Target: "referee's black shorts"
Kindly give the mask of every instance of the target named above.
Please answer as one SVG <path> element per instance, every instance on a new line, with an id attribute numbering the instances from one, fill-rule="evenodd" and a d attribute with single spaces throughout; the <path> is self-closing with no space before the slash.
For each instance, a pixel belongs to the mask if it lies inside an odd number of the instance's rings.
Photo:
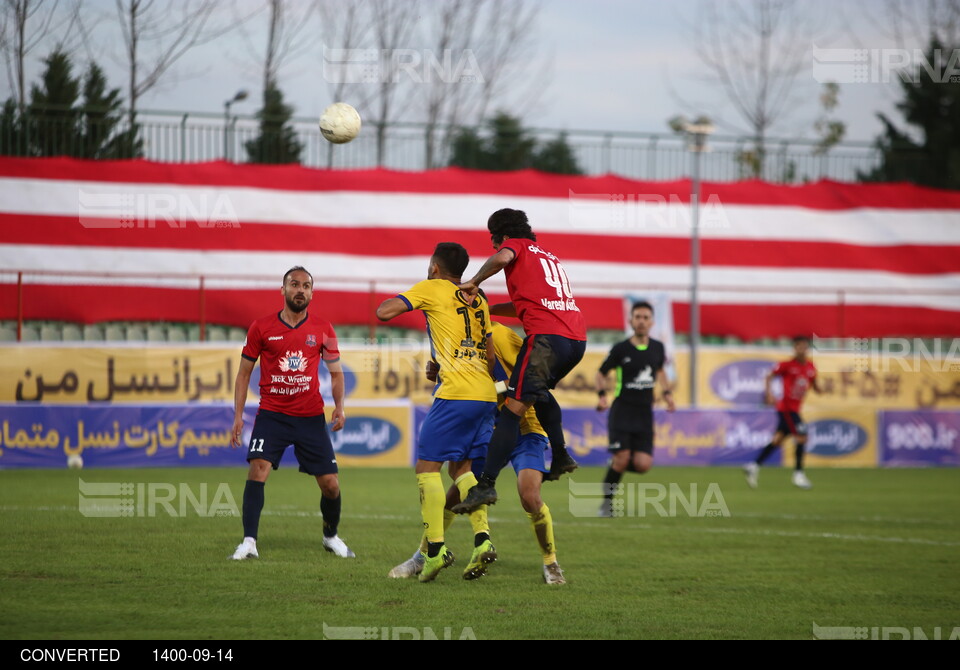
<path id="1" fill-rule="evenodd" d="M 608 421 L 609 449 L 612 453 L 627 449 L 631 452 L 642 452 L 653 457 L 654 445 L 654 433 L 653 410 L 651 404 L 635 405 L 627 405 L 615 399 L 610 411 Z"/>

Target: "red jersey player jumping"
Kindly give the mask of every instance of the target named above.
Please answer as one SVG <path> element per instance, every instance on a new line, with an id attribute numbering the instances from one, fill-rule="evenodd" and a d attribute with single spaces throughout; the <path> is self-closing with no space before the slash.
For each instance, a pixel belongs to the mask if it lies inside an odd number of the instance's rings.
<path id="1" fill-rule="evenodd" d="M 488 259 L 474 277 L 459 286 L 468 299 L 478 293 L 481 282 L 504 269 L 511 303 L 491 307 L 491 315 L 514 316 L 521 319 L 526 335 L 507 387 L 505 404 L 499 412 L 495 429 L 489 445 L 484 471 L 462 502 L 452 508 L 455 513 L 467 513 L 484 504 L 492 504 L 498 500 L 494 485 L 497 475 L 510 459 L 519 439 L 521 418 L 532 405 L 539 421 L 547 433 L 553 456 L 550 472 L 545 479 L 557 479 L 563 473 L 571 472 L 578 466 L 565 448 L 560 406 L 550 392 L 582 359 L 587 344 L 585 320 L 574 298 L 566 272 L 557 257 L 538 243 L 524 211 L 502 208 L 490 216 L 487 225 L 496 253 Z"/>
<path id="2" fill-rule="evenodd" d="M 232 437 L 232 446 L 239 446 L 242 440 L 243 412 L 250 378 L 255 362 L 260 359 L 260 403 L 247 453 L 249 469 L 243 497 L 244 539 L 230 558 L 237 560 L 259 557 L 256 542 L 260 517 L 264 502 L 264 486 L 271 469 L 277 469 L 284 452 L 292 444 L 302 472 L 315 477 L 322 494 L 320 506 L 323 523 L 323 548 L 341 557 L 355 557 L 337 533 L 341 512 L 341 499 L 336 458 L 326 426 L 323 400 L 319 387 L 319 366 L 322 358 L 330 373 L 334 405 L 332 430 L 339 431 L 344 427 L 344 377 L 335 333 L 331 323 L 307 310 L 313 295 L 313 278 L 303 267 L 297 266 L 285 273 L 281 290 L 285 304 L 282 310 L 255 320 L 249 328 L 235 385 L 235 418 Z"/>
<path id="3" fill-rule="evenodd" d="M 756 460 L 745 465 L 744 472 L 749 486 L 756 489 L 758 482 L 759 467 L 783 442 L 788 435 L 792 435 L 795 442 L 795 468 L 792 478 L 793 484 L 802 489 L 809 489 L 813 486 L 803 471 L 803 465 L 807 435 L 807 427 L 799 415 L 800 408 L 807 390 L 812 388 L 817 394 L 821 392 L 817 382 L 816 369 L 807 356 L 810 345 L 810 339 L 804 336 L 793 337 L 794 358 L 776 365 L 767 375 L 765 381 L 765 400 L 767 404 L 774 404 L 775 399 L 771 391 L 771 380 L 776 376 L 783 378 L 783 395 L 776 403 L 778 422 L 777 428 L 770 443 L 763 449 Z"/>

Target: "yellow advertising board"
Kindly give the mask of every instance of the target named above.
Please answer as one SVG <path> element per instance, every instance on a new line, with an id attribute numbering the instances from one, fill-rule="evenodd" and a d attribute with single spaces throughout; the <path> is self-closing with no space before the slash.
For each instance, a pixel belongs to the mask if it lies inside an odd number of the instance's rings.
<path id="1" fill-rule="evenodd" d="M 804 467 L 876 467 L 878 460 L 877 410 L 869 408 L 853 408 L 847 407 L 842 409 L 812 408 L 802 414 L 808 430 L 808 437 Z M 793 468 L 795 462 L 795 451 L 793 442 L 788 440 L 783 447 L 783 465 Z"/>
<path id="2" fill-rule="evenodd" d="M 402 467 L 411 465 L 414 440 L 413 406 L 409 402 L 379 403 L 365 403 L 361 401 L 349 405 L 346 410 L 346 424 L 342 430 L 330 434 L 339 467 Z M 329 425 L 332 408 L 328 407 L 326 412 Z"/>
<path id="3" fill-rule="evenodd" d="M 238 347 L 190 346 L 58 346 L 0 345 L 0 402 L 81 403 L 132 403 L 233 402 L 234 382 L 240 359 Z M 934 360 L 865 360 L 850 354 L 820 354 L 813 356 L 823 393 L 808 395 L 805 408 L 960 409 L 960 366 Z M 423 373 L 430 356 L 428 345 L 415 343 L 374 346 L 346 346 L 341 349 L 349 400 L 404 400 L 420 405 L 430 404 L 433 385 Z M 774 363 L 789 358 L 789 352 L 704 349 L 698 356 L 698 394 L 700 408 L 761 407 L 764 377 Z M 592 407 L 596 405 L 595 378 L 607 350 L 592 347 L 578 366 L 559 384 L 556 395 L 563 407 Z M 679 407 L 689 406 L 689 354 L 683 350 L 675 355 L 676 384 L 675 399 Z M 251 382 L 251 398 L 256 398 L 259 371 L 257 367 Z"/>

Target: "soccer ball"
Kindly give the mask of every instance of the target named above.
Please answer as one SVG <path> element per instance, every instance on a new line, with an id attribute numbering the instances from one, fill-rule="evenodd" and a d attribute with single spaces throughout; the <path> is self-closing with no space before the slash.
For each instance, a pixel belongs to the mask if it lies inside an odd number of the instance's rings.
<path id="1" fill-rule="evenodd" d="M 83 469 L 83 460 L 81 455 L 77 454 L 73 454 L 68 456 L 67 460 L 67 464 L 68 468 L 73 469 Z"/>
<path id="2" fill-rule="evenodd" d="M 319 126 L 323 137 L 332 143 L 339 144 L 350 142 L 359 134 L 361 127 L 361 119 L 359 113 L 347 103 L 337 102 L 327 107 L 322 114 L 319 121 Z"/>

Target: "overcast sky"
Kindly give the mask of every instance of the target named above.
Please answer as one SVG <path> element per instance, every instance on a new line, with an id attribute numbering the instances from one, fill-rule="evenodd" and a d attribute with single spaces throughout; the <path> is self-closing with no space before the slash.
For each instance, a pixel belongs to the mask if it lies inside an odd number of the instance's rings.
<path id="1" fill-rule="evenodd" d="M 610 131 L 668 132 L 666 120 L 678 113 L 704 113 L 721 122 L 719 131 L 728 134 L 746 133 L 748 125 L 735 113 L 697 57 L 689 24 L 701 5 L 694 1 L 668 3 L 657 0 L 549 0 L 542 2 L 536 33 L 532 34 L 539 60 L 513 75 L 517 89 L 530 90 L 532 77 L 541 92 L 535 103 L 521 107 L 527 126 Z M 253 113 L 258 108 L 262 74 L 252 54 L 266 41 L 266 12 L 261 12 L 245 24 L 246 37 L 236 31 L 191 51 L 141 103 L 141 109 L 223 112 L 223 102 L 241 87 L 251 90 L 251 98 L 234 106 L 235 113 Z M 877 48 L 893 46 L 884 29 L 880 3 L 859 3 L 852 0 L 808 0 L 800 5 L 821 25 L 816 46 L 838 48 Z M 847 124 L 847 140 L 873 140 L 881 128 L 875 114 L 880 110 L 900 119 L 894 108 L 899 93 L 896 83 L 854 83 L 842 85 L 836 116 Z M 322 77 L 322 38 L 318 26 L 304 54 L 284 66 L 279 84 L 299 116 L 316 116 L 331 100 L 331 87 Z M 122 43 L 112 0 L 84 0 L 84 16 L 94 27 L 94 43 L 75 52 L 81 62 L 93 55 L 105 69 L 112 86 L 122 86 L 126 76 L 121 55 Z M 819 111 L 816 102 L 820 85 L 814 78 L 811 53 L 810 66 L 799 74 L 795 88 L 801 99 L 770 133 L 775 136 L 812 137 L 812 124 Z M 41 70 L 45 47 L 32 55 L 27 77 L 34 81 Z M 261 0 L 238 0 L 240 15 L 266 3 Z M 2 98 L 10 95 L 9 81 L 2 78 Z"/>

